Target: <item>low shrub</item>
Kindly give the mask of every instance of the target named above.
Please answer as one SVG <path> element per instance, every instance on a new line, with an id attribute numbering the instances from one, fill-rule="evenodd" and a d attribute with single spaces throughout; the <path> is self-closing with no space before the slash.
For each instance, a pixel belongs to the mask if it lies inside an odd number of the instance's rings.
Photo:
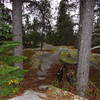
<path id="1" fill-rule="evenodd" d="M 6 65 L 5 67 L 5 65 L 3 66 L 0 65 L 0 96 L 9 96 L 15 94 L 19 91 L 20 82 L 23 80 L 23 76 L 26 71 L 26 70 L 21 69 L 18 67 L 14 67 Z"/>

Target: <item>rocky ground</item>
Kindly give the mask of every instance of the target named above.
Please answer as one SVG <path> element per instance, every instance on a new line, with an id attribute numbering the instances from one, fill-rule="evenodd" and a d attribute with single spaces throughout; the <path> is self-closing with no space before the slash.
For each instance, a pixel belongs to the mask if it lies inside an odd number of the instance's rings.
<path id="1" fill-rule="evenodd" d="M 73 95 L 77 93 L 76 92 L 75 86 L 68 86 L 68 85 L 65 80 L 64 82 L 60 84 L 56 83 L 55 74 L 57 71 L 62 65 L 63 64 L 59 64 L 59 58 L 58 60 L 59 53 L 60 53 L 62 49 L 60 49 L 51 54 L 45 53 L 38 58 L 42 61 L 40 62 L 42 62 L 40 67 L 39 69 L 35 68 L 33 68 L 30 64 L 24 63 L 24 68 L 30 70 L 26 73 L 24 81 L 22 82 L 20 87 L 21 87 L 20 93 L 15 97 L 10 99 L 7 100 L 10 100 L 86 100 L 81 98 L 75 95 Z M 65 95 L 65 93 L 62 98 L 61 96 L 59 97 L 58 95 L 62 93 L 62 90 L 55 89 L 54 87 L 50 89 L 48 89 L 48 85 L 52 85 L 61 88 L 64 88 L 63 92 L 64 91 L 66 90 L 71 92 L 67 92 L 66 96 Z M 91 96 L 86 96 L 90 99 L 88 100 L 100 100 L 98 99 L 94 99 L 95 97 L 95 93 L 94 89 L 93 92 L 91 89 L 90 93 L 91 91 Z M 73 65 L 69 64 L 66 66 L 66 70 L 70 69 L 69 68 L 75 71 L 76 71 L 76 65 Z M 54 90 L 58 90 L 54 92 L 52 91 Z M 31 53 L 30 51 L 30 55 L 32 55 Z M 59 93 L 57 91 L 58 91 L 61 91 Z M 63 97 L 65 97 L 67 97 L 64 99 Z M 72 96 L 75 96 L 75 99 L 74 97 Z M 71 93 L 75 93 L 74 94 L 73 94 Z M 55 93 L 53 94 L 51 93 Z M 94 98 L 93 96 L 94 94 Z M 77 97 L 77 99 L 76 98 Z"/>

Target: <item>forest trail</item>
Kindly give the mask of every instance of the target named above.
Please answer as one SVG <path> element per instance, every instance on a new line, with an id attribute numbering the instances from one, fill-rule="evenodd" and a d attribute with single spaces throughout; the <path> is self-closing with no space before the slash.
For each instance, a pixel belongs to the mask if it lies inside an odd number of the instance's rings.
<path id="1" fill-rule="evenodd" d="M 58 64 L 59 60 L 58 57 L 59 59 L 59 55 L 62 50 L 62 49 L 63 48 L 59 49 L 53 53 L 49 54 L 50 53 L 45 53 L 45 51 L 41 57 L 40 55 L 39 59 L 43 62 L 41 64 L 41 68 L 37 70 L 30 66 L 31 67 L 27 66 L 26 66 L 27 68 L 25 69 L 29 69 L 29 71 L 25 76 L 25 81 L 24 79 L 23 83 L 21 87 L 23 91 L 24 89 L 24 92 L 20 93 L 22 95 L 19 95 L 11 99 L 7 99 L 10 100 L 43 100 L 43 98 L 47 98 L 48 96 L 48 94 L 46 92 L 49 84 L 50 85 L 56 86 L 55 81 L 55 77 L 56 77 L 55 75 L 58 70 L 62 65 L 63 64 Z M 76 70 L 76 65 L 70 64 L 69 64 L 65 67 L 69 69 L 70 68 L 74 70 Z M 68 90 L 66 91 L 70 91 L 70 92 L 75 94 L 75 87 L 70 87 L 66 89 Z M 64 85 L 65 85 L 66 88 L 66 80 Z M 63 89 L 62 85 L 63 87 L 63 83 L 60 88 L 62 87 Z M 94 73 L 93 71 L 92 74 Z M 63 100 L 62 98 L 61 100 Z M 91 100 L 93 100 L 92 98 Z"/>
<path id="2" fill-rule="evenodd" d="M 48 75 L 47 76 L 48 70 L 49 69 L 51 68 L 49 67 L 53 67 L 51 65 L 57 62 L 58 62 L 59 58 L 58 60 L 59 56 L 59 55 L 62 50 L 63 49 L 60 49 L 56 51 L 52 54 L 44 54 L 38 58 L 40 59 L 42 63 L 41 64 L 41 70 L 37 70 L 39 71 L 35 72 L 35 75 L 33 76 L 35 80 L 30 79 L 30 80 L 27 81 L 33 81 L 33 83 L 37 83 L 37 84 L 36 88 L 41 89 L 46 89 L 47 85 L 43 84 L 40 83 L 43 83 L 44 80 L 46 80 Z M 37 92 L 32 90 L 28 90 L 30 89 L 27 90 L 20 96 L 15 97 L 11 99 L 7 99 L 10 100 L 42 100 L 41 97 L 46 97 L 46 94 Z M 29 75 L 32 73 L 30 72 L 27 74 Z M 26 86 L 28 85 L 27 83 Z M 51 74 L 50 72 L 49 74 Z"/>
<path id="3" fill-rule="evenodd" d="M 58 50 L 53 53 L 52 54 L 48 53 L 45 54 L 45 53 L 40 56 L 39 58 L 41 61 L 41 68 L 40 66 L 41 71 L 45 71 L 49 69 L 49 68 L 53 66 L 50 66 L 55 63 L 59 63 L 59 56 L 61 52 L 61 51 L 64 49 L 60 48 Z"/>

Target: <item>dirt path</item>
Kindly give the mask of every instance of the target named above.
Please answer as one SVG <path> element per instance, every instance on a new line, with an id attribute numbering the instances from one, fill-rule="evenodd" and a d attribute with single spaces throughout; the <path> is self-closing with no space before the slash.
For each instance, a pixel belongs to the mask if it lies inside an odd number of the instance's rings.
<path id="1" fill-rule="evenodd" d="M 51 66 L 52 68 L 52 64 L 57 62 L 59 57 L 59 55 L 61 51 L 61 49 L 57 50 L 59 51 L 56 51 L 52 54 L 44 54 L 41 56 L 40 57 L 41 63 L 42 61 L 41 66 L 41 70 L 37 70 L 36 68 L 36 70 L 30 67 L 28 68 L 29 70 L 30 71 L 26 74 L 25 79 L 22 84 L 21 87 L 22 91 L 24 88 L 24 90 L 28 90 L 20 96 L 19 96 L 16 97 L 8 100 L 43 100 L 36 94 L 40 94 L 37 92 L 36 92 L 37 90 L 41 90 L 43 91 L 47 88 L 48 84 L 52 84 L 49 82 L 53 82 L 50 80 L 53 78 L 50 79 L 50 75 L 52 77 L 52 75 L 50 74 L 54 74 L 52 73 L 48 73 L 48 68 L 49 70 Z M 31 92 L 30 89 L 33 89 Z M 44 94 L 42 94 L 43 97 L 43 95 L 47 96 Z M 49 79 L 48 81 L 48 77 L 49 75 Z M 35 91 L 33 91 L 34 89 Z"/>

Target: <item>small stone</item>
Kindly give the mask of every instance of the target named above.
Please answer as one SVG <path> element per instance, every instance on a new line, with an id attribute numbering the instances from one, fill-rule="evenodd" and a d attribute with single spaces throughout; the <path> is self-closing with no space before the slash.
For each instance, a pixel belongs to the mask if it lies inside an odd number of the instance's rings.
<path id="1" fill-rule="evenodd" d="M 48 87 L 48 85 L 42 85 L 37 88 L 41 89 L 47 89 Z"/>
<path id="2" fill-rule="evenodd" d="M 47 78 L 43 77 L 38 77 L 39 80 L 45 80 Z"/>
<path id="3" fill-rule="evenodd" d="M 46 71 L 38 71 L 37 74 L 39 76 L 46 76 L 47 72 L 46 74 Z"/>

